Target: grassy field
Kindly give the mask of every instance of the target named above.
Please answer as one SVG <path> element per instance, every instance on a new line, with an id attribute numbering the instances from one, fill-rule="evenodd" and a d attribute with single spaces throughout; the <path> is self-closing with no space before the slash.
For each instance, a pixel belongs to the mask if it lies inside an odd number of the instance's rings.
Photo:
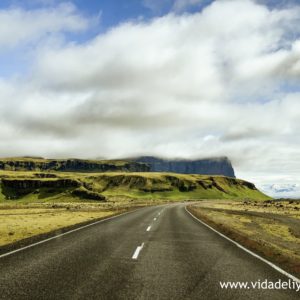
<path id="1" fill-rule="evenodd" d="M 195 215 L 228 236 L 272 261 L 300 277 L 300 201 L 272 201 L 260 202 L 248 201 L 242 202 L 218 200 L 219 201 L 210 201 L 206 200 L 194 205 L 189 206 L 189 210 Z"/>
<path id="2" fill-rule="evenodd" d="M 34 207 L 6 208 L 0 207 L 0 246 L 12 243 L 22 239 L 49 232 L 75 224 L 87 221 L 106 217 L 112 215 L 115 211 L 106 211 L 100 208 L 77 207 L 70 210 L 69 206 L 57 208 L 45 207 L 40 207 Z"/>

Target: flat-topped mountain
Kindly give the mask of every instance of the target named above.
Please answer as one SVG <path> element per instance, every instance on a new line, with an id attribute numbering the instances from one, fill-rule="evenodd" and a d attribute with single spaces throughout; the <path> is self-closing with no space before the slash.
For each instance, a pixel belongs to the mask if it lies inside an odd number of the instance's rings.
<path id="1" fill-rule="evenodd" d="M 151 172 L 170 172 L 186 174 L 192 174 L 215 175 L 222 175 L 230 177 L 235 177 L 234 170 L 232 166 L 231 162 L 227 157 L 209 158 L 205 159 L 189 160 L 173 159 L 175 160 L 165 159 L 159 158 L 151 156 L 144 156 L 142 157 L 134 158 L 133 161 L 149 165 Z"/>
<path id="2" fill-rule="evenodd" d="M 73 172 L 148 172 L 166 172 L 188 174 L 217 175 L 221 175 L 231 177 L 235 177 L 234 171 L 230 160 L 226 157 L 193 160 L 173 159 L 175 160 L 165 159 L 149 156 L 140 157 L 131 159 L 109 160 L 102 160 L 70 159 L 46 159 L 38 157 L 26 157 L 6 158 L 0 159 L 0 170 L 15 171 L 50 171 Z"/>
<path id="3" fill-rule="evenodd" d="M 6 158 L 0 159 L 0 170 L 15 171 L 51 171 L 74 172 L 112 172 L 116 171 L 121 172 L 148 172 L 151 168 L 145 164 L 132 161 L 120 160 L 95 160 L 73 159 L 46 159 L 42 158 L 22 157 L 19 158 Z"/>

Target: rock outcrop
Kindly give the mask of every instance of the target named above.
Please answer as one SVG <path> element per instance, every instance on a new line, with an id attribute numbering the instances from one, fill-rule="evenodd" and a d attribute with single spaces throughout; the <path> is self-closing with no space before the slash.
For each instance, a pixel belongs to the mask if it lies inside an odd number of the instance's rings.
<path id="1" fill-rule="evenodd" d="M 69 188 L 78 187 L 82 184 L 76 180 L 64 178 L 56 179 L 42 179 L 44 180 L 36 179 L 17 179 L 3 178 L 1 181 L 4 188 L 10 188 L 16 190 L 32 190 L 40 188 L 53 188 L 57 189 L 62 188 Z"/>
<path id="2" fill-rule="evenodd" d="M 186 174 L 192 174 L 215 175 L 222 175 L 230 177 L 235 177 L 234 170 L 230 161 L 227 157 L 214 158 L 194 160 L 173 160 L 163 159 L 155 157 L 149 156 L 145 156 L 143 157 L 136 158 L 132 160 L 139 163 L 144 163 L 150 166 L 150 172 L 170 172 Z"/>
<path id="3" fill-rule="evenodd" d="M 81 187 L 72 191 L 72 194 L 77 197 L 89 200 L 105 201 L 107 199 L 104 196 L 99 193 L 88 190 L 83 187 Z"/>

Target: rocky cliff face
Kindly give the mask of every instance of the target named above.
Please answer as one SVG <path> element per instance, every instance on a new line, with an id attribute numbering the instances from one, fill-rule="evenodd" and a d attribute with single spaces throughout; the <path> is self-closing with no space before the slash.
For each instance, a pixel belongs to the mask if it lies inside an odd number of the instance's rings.
<path id="1" fill-rule="evenodd" d="M 78 187 L 81 185 L 80 182 L 72 179 L 67 179 L 63 178 L 57 179 L 48 179 L 44 180 L 36 179 L 18 179 L 4 178 L 0 181 L 2 182 L 2 187 L 6 188 L 10 188 L 16 190 L 32 190 L 40 188 L 69 188 Z"/>
<path id="2" fill-rule="evenodd" d="M 51 159 L 17 158 L 13 158 L 11 159 L 6 159 L 0 160 L 0 170 L 19 171 L 53 171 L 76 172 L 112 172 L 116 171 L 121 172 L 146 172 L 150 169 L 147 165 L 140 163 L 132 161 L 109 161 L 85 160 L 75 159 L 57 160 Z"/>
<path id="3" fill-rule="evenodd" d="M 233 168 L 229 159 L 225 157 L 217 158 L 194 160 L 173 160 L 163 159 L 149 156 L 145 156 L 129 160 L 91 160 L 69 159 L 62 160 L 34 158 L 22 158 L 0 159 L 0 170 L 19 171 L 38 171 L 42 172 L 47 171 L 78 172 L 168 172 L 188 174 L 221 175 L 231 177 L 235 177 Z"/>
<path id="4" fill-rule="evenodd" d="M 216 175 L 222 175 L 230 177 L 235 177 L 234 170 L 230 161 L 227 157 L 213 158 L 209 159 L 191 160 L 170 160 L 153 157 L 149 156 L 145 156 L 134 159 L 135 162 L 144 163 L 150 166 L 150 171 L 155 172 L 170 172 L 188 174 L 193 174 Z"/>

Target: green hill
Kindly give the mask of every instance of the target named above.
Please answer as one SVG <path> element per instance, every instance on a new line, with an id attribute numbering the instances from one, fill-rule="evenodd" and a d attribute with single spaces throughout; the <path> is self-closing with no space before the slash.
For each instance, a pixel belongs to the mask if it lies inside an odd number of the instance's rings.
<path id="1" fill-rule="evenodd" d="M 35 172 L 23 172 L 1 171 L 0 174 L 1 185 L 0 192 L 0 201 L 10 200 L 39 201 L 62 201 L 66 199 L 69 201 L 82 200 L 86 200 L 109 201 L 114 198 L 119 197 L 123 197 L 135 199 L 162 199 L 175 200 L 210 199 L 246 199 L 264 200 L 269 198 L 258 190 L 252 183 L 238 179 L 221 176 L 193 175 L 187 174 L 138 172 L 138 173 L 119 172 L 107 173 L 71 173 L 55 172 L 51 173 Z"/>

